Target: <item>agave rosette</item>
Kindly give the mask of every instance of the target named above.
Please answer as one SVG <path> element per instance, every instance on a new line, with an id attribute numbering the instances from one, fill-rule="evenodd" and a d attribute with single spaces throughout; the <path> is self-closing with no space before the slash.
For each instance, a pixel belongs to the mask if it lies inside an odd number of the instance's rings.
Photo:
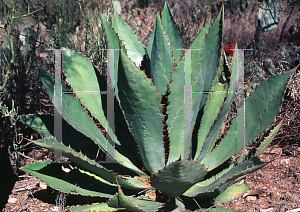
<path id="1" fill-rule="evenodd" d="M 115 11 L 112 26 L 103 18 L 109 49 L 123 49 L 114 52 L 115 82 L 115 106 L 115 132 L 109 135 L 115 143 L 115 150 L 113 154 L 107 150 L 107 140 L 87 113 L 87 108 L 90 113 L 109 132 L 113 131 L 106 126 L 106 103 L 100 93 L 103 84 L 100 80 L 99 73 L 85 57 L 78 53 L 68 50 L 62 51 L 66 81 L 72 87 L 70 91 L 63 82 L 61 90 L 70 92 L 62 96 L 62 144 L 54 139 L 53 116 L 43 115 L 22 115 L 20 119 L 43 135 L 44 139 L 33 141 L 38 145 L 54 151 L 58 151 L 69 159 L 72 170 L 66 174 L 59 163 L 53 163 L 49 160 L 34 163 L 21 168 L 26 172 L 38 178 L 53 188 L 66 193 L 108 198 L 108 202 L 88 207 L 73 207 L 72 211 L 84 211 L 88 210 L 105 211 L 127 210 L 132 211 L 148 211 L 167 210 L 166 207 L 183 211 L 190 206 L 184 206 L 176 197 L 185 196 L 191 198 L 199 198 L 217 196 L 237 180 L 264 166 L 258 157 L 275 136 L 281 124 L 277 126 L 257 150 L 246 156 L 242 155 L 236 159 L 236 162 L 223 167 L 224 163 L 238 151 L 242 151 L 245 146 L 236 144 L 236 120 L 244 116 L 244 108 L 237 109 L 237 115 L 225 136 L 218 145 L 214 147 L 235 97 L 237 87 L 238 55 L 236 50 L 233 57 L 229 82 L 224 79 L 221 63 L 222 18 L 221 11 L 213 24 L 210 20 L 194 39 L 189 49 L 195 49 L 189 53 L 192 60 L 192 90 L 200 93 L 192 93 L 192 104 L 189 122 L 191 127 L 186 128 L 185 95 L 185 59 L 187 54 L 166 2 L 160 17 L 157 12 L 156 25 L 151 34 L 146 47 L 142 44 L 141 40 L 119 15 Z M 293 70 L 273 76 L 261 83 L 245 102 L 245 145 L 250 144 L 273 123 L 279 111 L 287 83 Z M 54 94 L 53 90 L 54 76 L 44 70 L 39 69 L 40 76 L 51 100 L 54 101 Z M 148 195 L 156 190 L 172 200 L 164 203 L 157 200 L 147 199 L 142 190 L 147 190 Z M 115 163 L 103 163 L 100 156 L 102 152 Z M 94 91 L 87 94 L 79 91 Z M 220 93 L 215 95 L 211 91 Z M 242 192 L 238 188 L 235 192 Z"/>

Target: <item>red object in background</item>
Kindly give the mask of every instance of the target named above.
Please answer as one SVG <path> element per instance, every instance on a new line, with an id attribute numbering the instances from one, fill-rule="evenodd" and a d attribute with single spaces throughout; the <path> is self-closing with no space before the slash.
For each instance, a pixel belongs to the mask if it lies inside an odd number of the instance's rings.
<path id="1" fill-rule="evenodd" d="M 229 55 L 232 55 L 230 56 L 234 55 L 235 44 L 231 44 L 229 50 Z"/>
<path id="2" fill-rule="evenodd" d="M 227 57 L 229 54 L 229 48 L 226 46 L 224 46 L 224 50 Z"/>
<path id="3" fill-rule="evenodd" d="M 290 38 L 290 36 L 288 34 L 284 33 L 283 36 L 285 38 L 291 39 Z"/>
<path id="4" fill-rule="evenodd" d="M 235 44 L 231 44 L 229 49 L 227 46 L 224 46 L 224 49 L 226 56 L 233 56 L 234 54 L 234 52 Z"/>

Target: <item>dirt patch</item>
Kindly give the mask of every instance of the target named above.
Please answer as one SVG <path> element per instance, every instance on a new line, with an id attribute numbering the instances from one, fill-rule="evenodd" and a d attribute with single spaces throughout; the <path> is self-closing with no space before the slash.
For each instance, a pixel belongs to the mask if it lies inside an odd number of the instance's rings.
<path id="1" fill-rule="evenodd" d="M 216 203 L 215 206 L 222 206 L 228 208 L 233 208 L 236 210 L 240 210 L 250 212 L 267 210 L 270 211 L 284 211 L 299 208 L 300 202 L 299 203 L 300 196 L 299 192 L 300 188 L 300 157 L 299 159 L 300 151 L 300 146 L 298 144 L 280 147 L 276 145 L 267 148 L 260 157 L 263 162 L 269 162 L 269 164 L 263 168 L 248 176 L 235 184 L 250 184 L 251 190 L 253 191 L 244 194 L 237 199 L 227 203 Z"/>

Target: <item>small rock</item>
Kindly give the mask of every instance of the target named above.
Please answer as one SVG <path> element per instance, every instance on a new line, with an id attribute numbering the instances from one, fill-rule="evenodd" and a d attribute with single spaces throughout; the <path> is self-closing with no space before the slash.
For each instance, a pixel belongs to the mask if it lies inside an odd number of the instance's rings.
<path id="1" fill-rule="evenodd" d="M 40 182 L 40 187 L 43 189 L 47 189 L 47 184 L 46 184 L 42 182 Z"/>
<path id="2" fill-rule="evenodd" d="M 255 196 L 247 196 L 246 199 L 248 201 L 256 201 L 257 199 L 257 197 Z"/>
<path id="3" fill-rule="evenodd" d="M 60 211 L 60 207 L 58 206 L 54 206 L 52 209 L 51 207 L 51 211 Z"/>
<path id="4" fill-rule="evenodd" d="M 270 208 L 266 209 L 260 209 L 260 212 L 270 212 L 275 211 L 274 208 Z"/>
<path id="5" fill-rule="evenodd" d="M 300 212 L 300 208 L 296 208 L 298 209 L 294 209 L 286 211 L 287 212 Z"/>
<path id="6" fill-rule="evenodd" d="M 13 198 L 11 197 L 8 199 L 8 203 L 15 204 L 17 202 L 17 198 Z"/>
<path id="7" fill-rule="evenodd" d="M 271 153 L 281 155 L 282 153 L 282 148 L 275 148 L 271 150 Z"/>
<path id="8" fill-rule="evenodd" d="M 282 159 L 281 161 L 281 165 L 287 165 L 289 163 L 289 159 Z"/>

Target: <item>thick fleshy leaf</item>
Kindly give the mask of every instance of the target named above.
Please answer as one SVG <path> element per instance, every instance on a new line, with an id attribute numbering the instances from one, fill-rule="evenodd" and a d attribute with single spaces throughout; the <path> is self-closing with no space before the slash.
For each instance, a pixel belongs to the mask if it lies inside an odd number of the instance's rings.
<path id="1" fill-rule="evenodd" d="M 62 102 L 62 109 L 63 107 L 62 114 L 64 119 L 76 129 L 91 139 L 100 147 L 103 152 L 106 152 L 106 145 L 110 145 L 106 140 L 104 136 L 94 123 L 92 119 L 88 115 L 85 109 L 80 106 L 80 100 L 74 97 L 73 93 L 69 93 L 63 95 Z M 109 151 L 108 156 L 113 160 L 117 161 L 121 165 L 133 170 L 141 176 L 145 177 L 145 174 L 132 164 L 132 162 L 117 151 L 114 151 L 113 157 Z M 54 77 L 49 73 L 44 70 L 40 69 L 40 73 L 43 82 L 49 95 L 52 100 L 54 99 L 53 92 Z M 114 142 L 119 145 L 120 143 L 115 136 Z M 62 88 L 63 91 L 68 91 L 63 83 Z M 81 123 L 85 123 L 84 125 Z M 113 149 L 113 147 L 110 148 Z"/>
<path id="2" fill-rule="evenodd" d="M 80 152 L 80 151 L 90 158 L 90 159 L 94 159 L 99 162 L 96 157 L 99 148 L 91 139 L 87 137 L 83 134 L 79 132 L 71 126 L 63 119 L 62 122 L 62 126 L 64 133 L 62 133 L 62 141 L 64 145 L 70 145 L 75 151 Z M 20 116 L 20 121 L 21 121 L 40 133 L 45 137 L 54 136 L 54 117 L 45 115 L 26 115 L 24 116 Z M 127 168 L 133 171 L 143 178 L 147 179 L 148 176 L 140 170 L 129 160 L 117 151 L 115 151 L 115 156 L 114 160 L 118 162 L 122 166 Z"/>
<path id="3" fill-rule="evenodd" d="M 185 79 L 184 64 L 185 56 L 183 56 L 182 60 L 176 67 L 175 71 L 172 75 L 172 82 L 169 87 L 170 93 L 168 100 L 169 104 L 167 109 L 168 117 L 167 123 L 168 127 L 168 131 L 170 139 L 170 147 L 169 156 L 167 164 L 177 160 L 180 156 L 184 157 L 184 144 L 183 140 L 184 136 L 183 131 L 185 126 L 184 117 L 184 93 Z M 204 89 L 204 83 L 202 83 L 204 79 L 206 63 L 205 62 L 205 32 L 203 28 L 197 37 L 194 41 L 190 48 L 191 50 L 191 58 L 194 62 L 192 66 L 193 71 L 192 76 L 192 85 L 193 91 L 200 91 Z M 192 92 L 192 112 L 191 123 L 195 123 L 200 103 L 204 95 L 199 93 L 193 94 Z M 188 93 L 189 89 L 186 88 Z M 192 135 L 190 132 L 190 136 Z"/>
<path id="4" fill-rule="evenodd" d="M 183 48 L 184 46 L 179 33 L 177 29 L 176 23 L 175 23 L 173 18 L 171 15 L 167 2 L 165 2 L 164 8 L 161 14 L 162 16 L 162 23 L 164 28 L 171 43 L 171 48 L 172 48 L 175 61 L 175 63 L 179 62 L 180 58 L 181 54 L 182 56 L 184 52 Z"/>
<path id="5" fill-rule="evenodd" d="M 91 139 L 87 137 L 83 134 L 75 129 L 70 125 L 62 118 L 62 130 L 63 128 L 62 139 L 64 146 L 71 146 L 71 148 L 78 152 L 82 151 L 81 152 L 88 157 L 93 160 L 100 161 L 100 156 L 96 157 L 99 149 L 98 145 L 94 143 Z M 49 115 L 24 115 L 18 120 L 26 124 L 47 138 L 54 137 L 54 117 Z"/>
<path id="6" fill-rule="evenodd" d="M 201 164 L 195 161 L 183 161 L 179 160 L 172 163 L 161 170 L 151 178 L 151 185 L 158 189 L 163 193 L 171 197 L 181 196 L 186 191 L 195 184 L 201 181 L 207 173 L 205 167 Z"/>
<path id="7" fill-rule="evenodd" d="M 147 46 L 146 48 L 148 55 L 151 61 L 151 55 L 153 43 L 156 29 L 156 28 L 155 26 L 151 32 L 150 37 L 147 42 Z"/>
<path id="8" fill-rule="evenodd" d="M 101 125 L 105 127 L 107 132 L 114 141 L 116 137 L 112 132 L 112 130 L 108 124 L 103 110 L 100 106 L 102 105 L 100 89 L 100 83 L 98 80 L 98 76 L 100 79 L 99 72 L 95 68 L 89 60 L 85 57 L 80 54 L 70 50 L 62 51 L 63 56 L 64 68 L 64 72 L 67 77 L 67 82 L 72 85 L 73 92 L 75 92 L 77 96 L 81 99 L 82 104 L 88 109 L 95 118 L 99 120 Z M 119 141 L 116 140 L 118 144 Z"/>
<path id="9" fill-rule="evenodd" d="M 201 29 L 198 36 L 196 38 L 191 45 L 189 49 L 191 49 L 192 69 L 191 76 L 192 74 L 192 108 L 195 115 L 192 118 L 192 122 L 193 124 L 196 120 L 199 109 L 201 109 L 206 101 L 208 96 L 208 94 L 201 92 L 205 91 L 204 86 L 206 84 L 205 79 L 206 73 L 207 75 L 208 70 L 206 67 L 206 60 L 205 38 L 206 34 L 211 26 L 208 22 L 203 29 Z"/>
<path id="10" fill-rule="evenodd" d="M 254 155 L 258 156 L 262 154 L 262 153 L 268 146 L 276 136 L 283 122 L 282 120 L 274 129 L 275 130 L 272 130 L 270 134 L 261 144 L 257 150 L 256 154 Z"/>
<path id="11" fill-rule="evenodd" d="M 157 92 L 161 94 L 162 96 L 166 94 L 167 89 L 167 85 L 168 85 L 170 80 L 171 74 L 174 70 L 174 60 L 172 56 L 172 51 L 170 42 L 166 36 L 165 32 L 163 28 L 159 13 L 157 13 L 156 21 L 156 25 L 153 43 L 152 46 L 150 65 L 150 76 L 152 79 L 154 85 L 157 86 Z"/>
<path id="12" fill-rule="evenodd" d="M 112 27 L 117 34 L 120 40 L 121 40 L 125 47 L 127 51 L 128 58 L 139 67 L 141 66 L 141 62 L 143 58 L 145 52 L 144 48 L 145 48 L 141 41 L 140 37 L 138 37 L 130 26 L 115 12 L 114 11 L 114 15 Z"/>
<path id="13" fill-rule="evenodd" d="M 223 106 L 224 101 L 227 94 L 226 88 L 226 84 L 222 84 L 218 83 L 214 88 L 214 92 L 216 92 L 217 93 L 212 93 L 207 102 L 204 109 L 204 113 L 202 117 L 200 128 L 198 134 L 198 142 L 203 143 L 204 143 L 206 138 L 210 131 Z M 201 151 L 207 153 L 209 147 L 208 145 L 204 145 L 204 147 Z"/>
<path id="14" fill-rule="evenodd" d="M 211 92 L 213 89 L 212 85 L 214 85 L 212 80 L 216 77 L 216 71 L 219 63 L 220 55 L 220 51 L 212 51 L 217 49 L 221 50 L 221 44 L 220 37 L 217 37 L 222 35 L 222 28 L 221 11 L 218 17 L 206 36 L 205 47 L 206 51 L 206 72 L 209 72 L 204 75 L 204 81 L 205 83 L 203 92 Z M 227 97 L 226 102 L 225 102 L 222 110 L 219 114 L 217 120 L 216 119 L 213 126 L 212 126 L 210 131 L 206 138 L 205 142 L 203 144 L 203 139 L 199 139 L 200 133 L 198 131 L 198 141 L 195 159 L 201 160 L 212 147 L 214 145 L 214 141 L 216 140 L 222 124 L 228 111 L 229 111 L 232 100 L 233 100 L 234 94 L 228 94 L 231 98 Z M 203 107 L 207 100 L 207 95 L 209 94 L 203 94 L 206 95 L 202 99 L 200 105 L 200 109 Z M 230 86 L 229 90 L 233 89 L 233 82 Z M 209 21 L 208 25 L 211 22 Z"/>
<path id="15" fill-rule="evenodd" d="M 241 163 L 237 165 L 232 164 L 227 168 L 223 170 L 216 175 L 204 181 L 198 183 L 193 186 L 183 194 L 184 196 L 193 197 L 197 196 L 202 197 L 206 197 L 215 196 L 222 192 L 226 189 L 227 185 L 226 187 L 225 185 L 228 181 L 229 183 L 233 182 L 240 177 L 244 176 L 257 170 L 267 165 L 260 161 L 260 159 L 256 157 L 253 157 L 248 160 Z M 222 187 L 223 184 L 224 186 Z"/>
<path id="16" fill-rule="evenodd" d="M 64 72 L 67 77 L 67 82 L 72 85 L 73 90 L 80 99 L 83 105 L 88 108 L 92 115 L 97 118 L 104 127 L 106 126 L 106 118 L 102 109 L 103 108 L 98 106 L 102 104 L 101 98 L 100 87 L 99 82 L 97 78 L 97 70 L 95 70 L 91 62 L 87 58 L 76 52 L 66 49 L 62 51 Z"/>
<path id="17" fill-rule="evenodd" d="M 192 52 L 191 54 L 193 63 L 192 86 L 192 91 L 194 92 L 192 95 L 192 100 L 191 123 L 194 124 L 199 110 L 205 103 L 207 98 L 207 94 L 202 92 L 209 91 L 212 81 L 216 74 L 216 70 L 220 56 L 220 52 L 216 50 L 221 46 L 221 41 L 219 37 L 221 32 L 221 12 L 210 30 L 208 28 L 210 25 L 201 30 L 197 37 L 193 42 L 190 48 Z M 170 140 L 170 150 L 167 164 L 168 164 L 176 160 L 181 156 L 183 157 L 187 154 L 184 152 L 187 148 L 184 140 L 184 132 L 188 132 L 185 129 L 185 115 L 186 117 L 184 102 L 184 89 L 185 83 L 184 60 L 186 56 L 185 54 L 184 57 L 174 70 L 176 70 L 172 75 L 172 82 L 169 87 L 170 93 L 168 100 L 169 101 L 169 105 L 167 109 L 168 117 L 167 123 Z M 191 140 L 193 125 L 188 134 L 188 140 Z M 207 52 L 206 48 L 213 48 L 216 52 L 211 51 Z M 206 36 L 206 41 L 205 38 L 205 31 L 210 31 Z M 208 62 L 206 59 L 207 57 L 211 58 Z M 185 89 L 189 92 L 189 88 Z"/>
<path id="18" fill-rule="evenodd" d="M 229 186 L 226 190 L 216 197 L 215 201 L 218 202 L 228 202 L 233 199 L 234 199 L 236 195 L 243 193 L 249 190 L 251 190 L 251 188 L 249 184 L 245 185 L 243 184 L 239 184 L 241 185 L 235 186 L 236 185 Z"/>
<path id="19" fill-rule="evenodd" d="M 55 189 L 67 193 L 76 194 L 80 194 L 86 196 L 95 196 L 111 198 L 117 190 L 117 186 L 109 185 L 98 180 L 93 177 L 83 173 L 78 169 L 74 169 L 68 173 L 64 172 L 61 167 L 62 165 L 59 163 L 53 163 L 49 160 L 42 162 L 37 162 L 26 166 L 21 168 L 24 171 L 34 176 L 39 179 L 43 182 Z"/>
<path id="20" fill-rule="evenodd" d="M 172 75 L 172 82 L 169 87 L 170 93 L 168 100 L 169 104 L 167 108 L 168 118 L 167 122 L 170 141 L 170 147 L 169 156 L 167 164 L 169 164 L 179 159 L 179 157 L 184 155 L 184 125 L 185 127 L 184 118 L 184 63 L 182 60 L 176 67 L 176 71 Z"/>
<path id="21" fill-rule="evenodd" d="M 136 142 L 143 162 L 147 170 L 150 172 L 156 173 L 158 169 L 162 169 L 164 164 L 164 155 L 163 130 L 163 115 L 161 114 L 162 106 L 159 102 L 160 98 L 160 95 L 156 93 L 156 88 L 152 85 L 152 81 L 146 77 L 145 73 L 139 70 L 126 56 L 122 50 L 121 52 L 119 63 L 118 83 L 119 91 L 120 104 L 129 129 L 133 136 Z"/>
<path id="22" fill-rule="evenodd" d="M 103 151 L 106 151 L 106 143 L 107 143 L 105 138 L 101 132 L 94 123 L 92 119 L 88 116 L 87 111 L 80 106 L 80 100 L 74 97 L 74 94 L 67 89 L 64 83 L 62 85 L 62 92 L 70 92 L 68 93 L 64 93 L 62 97 L 62 115 L 65 120 L 75 128 L 90 138 L 98 145 L 102 148 Z M 43 83 L 51 100 L 54 104 L 54 76 L 50 73 L 42 69 L 38 69 Z M 60 108 L 56 108 L 58 111 L 60 114 Z M 120 144 L 119 142 L 115 140 L 115 143 Z M 81 123 L 85 123 L 84 125 Z"/>
<path id="23" fill-rule="evenodd" d="M 71 147 L 67 147 L 62 144 L 60 144 L 52 137 L 48 138 L 47 138 L 40 140 L 38 140 L 34 142 L 35 144 L 48 149 L 52 151 L 60 151 L 65 157 L 69 158 L 73 165 L 77 166 L 80 169 L 85 170 L 102 178 L 104 183 L 107 182 L 107 181 L 116 185 L 115 175 L 112 171 L 108 170 L 95 161 L 90 159 L 82 154 L 83 153 L 78 153 L 74 151 Z M 137 179 L 134 181 L 132 180 L 131 182 L 137 182 L 133 184 L 126 181 L 128 180 L 126 180 L 121 178 L 121 174 L 120 176 L 117 176 L 118 182 L 123 186 L 130 189 L 144 189 L 149 187 L 142 183 L 136 183 L 139 182 Z M 134 179 L 130 177 L 129 179 Z"/>
<path id="24" fill-rule="evenodd" d="M 226 90 L 227 94 L 227 96 L 226 100 L 223 104 L 223 107 L 214 123 L 211 128 L 210 131 L 206 137 L 205 142 L 202 144 L 201 140 L 199 138 L 202 134 L 198 133 L 198 145 L 195 157 L 196 159 L 198 156 L 198 161 L 202 161 L 203 159 L 207 154 L 207 153 L 211 151 L 218 137 L 221 130 L 221 127 L 225 120 L 226 116 L 230 109 L 232 103 L 234 99 L 236 90 L 237 88 L 237 84 L 238 60 L 238 54 L 236 50 L 233 60 L 233 63 L 231 73 L 231 78 L 230 85 L 229 89 Z M 201 145 L 203 145 L 203 146 L 201 150 Z M 218 94 L 216 95 L 220 95 L 222 94 Z M 237 49 L 237 44 L 236 47 Z M 200 133 L 200 128 L 199 131 Z"/>
<path id="25" fill-rule="evenodd" d="M 130 211 L 137 212 L 157 211 L 157 210 L 163 206 L 163 204 L 158 202 L 147 200 L 136 199 L 131 197 L 126 197 L 123 192 L 118 183 L 118 193 L 108 202 L 108 206 L 116 208 L 124 208 Z"/>
<path id="26" fill-rule="evenodd" d="M 216 20 L 215 20 L 213 25 L 206 36 L 205 44 L 206 62 L 206 71 L 204 77 L 204 83 L 205 83 L 203 92 L 210 92 L 212 87 L 212 82 L 216 74 L 217 68 L 219 64 L 219 60 L 221 52 L 221 47 L 222 27 L 222 18 L 221 20 L 222 11 L 220 11 L 220 12 Z M 200 105 L 201 109 L 202 105 Z"/>
<path id="27" fill-rule="evenodd" d="M 266 131 L 270 124 L 272 124 L 275 120 L 276 115 L 278 114 L 283 100 L 283 96 L 286 88 L 287 83 L 291 75 L 296 69 L 294 69 L 287 72 L 280 74 L 271 76 L 268 80 L 263 81 L 260 85 L 257 86 L 255 92 L 252 92 L 249 98 L 245 99 L 245 145 L 247 145 L 255 140 L 258 135 Z M 235 154 L 236 150 L 238 151 L 242 150 L 243 146 L 241 145 L 236 146 L 236 142 L 234 142 L 236 137 L 236 120 L 240 117 L 236 117 L 232 122 L 233 123 L 230 128 L 225 137 L 219 145 L 209 154 L 203 160 L 205 165 L 210 171 L 221 164 L 231 156 Z M 238 110 L 237 116 L 244 116 L 244 107 Z"/>
<path id="28" fill-rule="evenodd" d="M 119 40 L 116 33 L 111 27 L 102 14 L 101 17 L 102 15 L 103 24 L 105 28 L 105 32 L 107 36 L 108 46 L 108 47 L 110 50 L 108 53 L 108 59 L 111 53 L 110 51 L 113 51 L 114 57 L 114 77 L 108 70 L 108 77 L 112 78 L 111 79 L 111 82 L 114 82 L 114 85 L 116 97 L 118 100 L 118 87 L 116 86 L 117 84 L 118 66 L 119 57 L 120 51 L 117 49 L 120 49 L 120 45 Z"/>
<path id="29" fill-rule="evenodd" d="M 76 212 L 84 212 L 105 211 L 109 212 L 110 211 L 114 211 L 125 212 L 128 210 L 122 209 L 118 209 L 111 207 L 109 207 L 107 203 L 101 203 L 103 204 L 99 204 L 87 206 L 73 206 L 71 209 L 71 211 Z"/>

